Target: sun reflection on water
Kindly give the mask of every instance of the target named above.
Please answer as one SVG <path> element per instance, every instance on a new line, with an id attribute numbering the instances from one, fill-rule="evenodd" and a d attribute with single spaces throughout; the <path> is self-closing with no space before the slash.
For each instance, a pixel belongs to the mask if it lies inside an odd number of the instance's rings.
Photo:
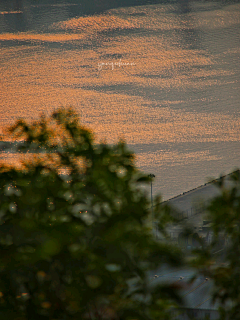
<path id="1" fill-rule="evenodd" d="M 17 118 L 22 117 L 32 120 L 37 119 L 40 113 L 50 114 L 53 110 L 61 106 L 72 106 L 78 111 L 83 123 L 95 131 L 98 142 L 103 139 L 110 143 L 116 142 L 119 137 L 124 138 L 131 145 L 143 145 L 137 156 L 138 165 L 146 171 L 154 171 L 159 178 L 156 182 L 156 187 L 160 187 L 160 179 L 165 179 L 160 172 L 176 166 L 189 166 L 190 170 L 199 162 L 205 168 L 221 159 L 223 170 L 229 170 L 237 164 L 236 149 L 234 160 L 225 153 L 221 158 L 217 149 L 215 156 L 207 150 L 198 150 L 182 153 L 156 150 L 149 153 L 144 150 L 145 146 L 154 142 L 158 149 L 161 144 L 201 144 L 212 143 L 219 146 L 224 143 L 234 143 L 240 141 L 239 86 L 239 67 L 235 62 L 239 59 L 240 52 L 236 29 L 240 24 L 240 4 L 228 5 L 223 9 L 212 7 L 208 10 L 202 10 L 204 5 L 196 2 L 193 6 L 192 11 L 184 14 L 176 14 L 176 5 L 154 5 L 114 9 L 104 14 L 67 19 L 53 24 L 39 31 L 0 34 L 1 56 L 0 128 L 13 123 Z M 107 63 L 119 63 L 119 60 L 126 65 L 115 65 L 114 70 Z M 169 187 L 168 195 L 173 195 L 178 191 Z M 98 63 L 105 63 L 103 70 L 98 69 Z M 195 172 L 191 181 L 194 186 L 196 178 Z"/>

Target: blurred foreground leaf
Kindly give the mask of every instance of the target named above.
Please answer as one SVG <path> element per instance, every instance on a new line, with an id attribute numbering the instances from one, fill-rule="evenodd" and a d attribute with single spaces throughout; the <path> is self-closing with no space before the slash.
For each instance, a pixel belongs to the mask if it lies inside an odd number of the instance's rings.
<path id="1" fill-rule="evenodd" d="M 0 319 L 168 319 L 170 315 L 169 311 L 172 305 L 180 302 L 176 290 L 166 285 L 151 287 L 148 272 L 156 269 L 162 265 L 177 266 L 181 265 L 182 259 L 180 251 L 164 243 L 157 242 L 153 237 L 149 218 L 150 201 L 140 186 L 149 182 L 149 178 L 136 169 L 134 157 L 123 141 L 111 147 L 103 143 L 96 145 L 91 132 L 80 125 L 77 115 L 71 109 L 54 112 L 49 119 L 41 118 L 39 122 L 28 124 L 23 120 L 17 122 L 11 129 L 12 139 L 24 139 L 21 149 L 33 151 L 32 157 L 18 169 L 2 164 L 0 170 Z M 160 205 L 155 206 L 155 215 L 162 219 L 160 230 L 164 237 L 164 226 L 169 220 Z"/>
<path id="2" fill-rule="evenodd" d="M 205 275 L 214 280 L 214 292 L 212 298 L 213 301 L 218 301 L 220 306 L 221 319 L 235 320 L 240 318 L 240 170 L 234 172 L 229 176 L 221 177 L 214 182 L 219 191 L 219 195 L 212 200 L 208 207 L 209 214 L 208 218 L 211 222 L 212 236 L 212 240 L 210 244 L 198 250 L 195 250 L 196 258 L 194 265 L 203 271 Z"/>

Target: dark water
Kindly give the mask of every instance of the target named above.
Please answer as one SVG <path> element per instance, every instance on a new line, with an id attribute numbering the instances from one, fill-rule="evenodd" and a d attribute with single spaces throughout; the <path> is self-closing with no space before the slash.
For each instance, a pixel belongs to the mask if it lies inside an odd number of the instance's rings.
<path id="1" fill-rule="evenodd" d="M 161 192 L 165 199 L 206 182 L 206 178 L 229 172 L 240 165 L 240 92 L 239 88 L 240 70 L 240 5 L 238 1 L 86 1 L 6 1 L 0 1 L 0 68 L 1 72 L 0 113 L 0 129 L 10 124 L 20 117 L 36 120 L 41 112 L 48 114 L 55 108 L 62 106 L 73 106 L 79 113 L 84 123 L 94 130 L 97 139 L 105 139 L 110 143 L 116 142 L 119 137 L 125 138 L 130 148 L 137 153 L 137 165 L 146 172 L 155 174 L 154 192 Z"/>

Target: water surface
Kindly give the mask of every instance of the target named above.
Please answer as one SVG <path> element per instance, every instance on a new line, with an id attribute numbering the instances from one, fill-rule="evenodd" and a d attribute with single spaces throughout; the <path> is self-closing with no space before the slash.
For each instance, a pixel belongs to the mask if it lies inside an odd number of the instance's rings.
<path id="1" fill-rule="evenodd" d="M 14 122 L 19 116 L 36 120 L 41 112 L 48 114 L 53 110 L 61 106 L 73 106 L 79 113 L 83 123 L 94 131 L 98 140 L 105 139 L 110 143 L 116 142 L 119 137 L 124 138 L 136 154 L 138 167 L 146 172 L 155 174 L 154 193 L 161 192 L 166 199 L 195 187 L 205 182 L 207 177 L 227 173 L 240 165 L 240 92 L 239 88 L 240 70 L 239 58 L 240 54 L 240 4 L 236 2 L 195 1 L 161 2 L 137 6 L 119 7 L 116 2 L 110 8 L 108 0 L 96 9 L 93 5 L 83 7 L 82 3 L 71 1 L 39 1 L 37 6 L 35 1 L 3 1 L 0 6 L 0 46 L 1 62 L 0 124 L 1 128 Z"/>

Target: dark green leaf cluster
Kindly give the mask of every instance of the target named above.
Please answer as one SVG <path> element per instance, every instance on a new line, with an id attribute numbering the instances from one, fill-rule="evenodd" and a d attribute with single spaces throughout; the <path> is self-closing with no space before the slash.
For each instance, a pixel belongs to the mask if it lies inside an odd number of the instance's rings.
<path id="1" fill-rule="evenodd" d="M 71 110 L 62 109 L 54 113 L 50 119 L 41 118 L 39 122 L 28 124 L 22 120 L 10 129 L 13 139 L 24 139 L 20 150 L 33 150 L 32 158 L 23 164 L 21 170 L 1 164 L 0 172 L 0 319 L 7 319 L 166 319 L 170 317 L 169 311 L 174 303 L 180 301 L 174 289 L 168 286 L 150 286 L 149 270 L 154 270 L 162 264 L 177 266 L 181 264 L 180 251 L 163 242 L 157 242 L 152 235 L 149 219 L 150 202 L 146 194 L 141 188 L 142 184 L 149 183 L 149 178 L 138 171 L 135 166 L 133 153 L 129 152 L 124 142 L 120 141 L 117 145 L 109 146 L 103 143 L 96 145 L 91 132 L 80 125 L 77 115 Z M 159 204 L 155 213 L 166 217 Z M 164 235 L 164 225 L 166 218 L 160 226 Z"/>
<path id="2" fill-rule="evenodd" d="M 197 251 L 197 259 L 194 265 L 202 269 L 204 273 L 214 281 L 214 292 L 212 297 L 214 301 L 218 301 L 220 305 L 221 318 L 232 320 L 240 319 L 240 170 L 234 172 L 229 176 L 222 177 L 214 182 L 219 191 L 219 195 L 212 200 L 208 207 L 209 217 L 208 217 L 211 222 L 213 236 L 210 245 Z"/>

